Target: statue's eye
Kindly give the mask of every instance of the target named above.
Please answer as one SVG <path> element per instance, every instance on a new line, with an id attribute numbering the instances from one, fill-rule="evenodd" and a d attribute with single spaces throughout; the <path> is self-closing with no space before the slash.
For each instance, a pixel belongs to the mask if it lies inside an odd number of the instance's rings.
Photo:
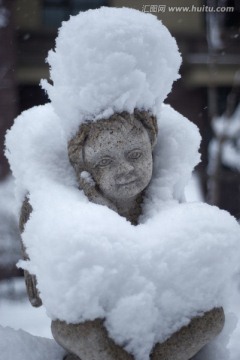
<path id="1" fill-rule="evenodd" d="M 129 154 L 128 152 L 128 157 L 132 160 L 136 160 L 140 158 L 142 155 L 142 151 L 140 150 L 135 150 L 131 151 Z"/>
<path id="2" fill-rule="evenodd" d="M 110 165 L 112 163 L 112 159 L 110 158 L 104 158 L 100 160 L 97 164 L 97 166 L 103 167 L 106 166 Z"/>

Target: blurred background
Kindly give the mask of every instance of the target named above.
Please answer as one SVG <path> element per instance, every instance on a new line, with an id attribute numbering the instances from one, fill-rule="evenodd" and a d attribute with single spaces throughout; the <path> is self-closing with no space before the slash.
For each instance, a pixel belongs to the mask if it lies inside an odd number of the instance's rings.
<path id="1" fill-rule="evenodd" d="M 21 327 L 37 335 L 50 336 L 49 322 L 43 310 L 33 310 L 27 300 L 21 271 L 17 269 L 15 264 L 20 257 L 20 241 L 18 227 L 18 215 L 15 207 L 13 181 L 7 161 L 4 156 L 4 135 L 13 123 L 15 117 L 23 111 L 33 106 L 47 103 L 48 99 L 39 86 L 40 79 L 49 77 L 48 70 L 45 59 L 49 50 L 54 47 L 58 29 L 62 21 L 81 11 L 102 6 L 123 7 L 130 7 L 156 15 L 168 28 L 177 41 L 183 60 L 181 71 L 181 79 L 173 86 L 173 90 L 166 100 L 178 111 L 198 125 L 203 139 L 201 146 L 202 162 L 197 168 L 192 182 L 187 190 L 186 196 L 189 201 L 201 200 L 218 206 L 227 210 L 238 219 L 240 218 L 240 0 L 99 0 L 0 0 L 0 321 L 1 325 L 9 325 L 15 328 Z"/>

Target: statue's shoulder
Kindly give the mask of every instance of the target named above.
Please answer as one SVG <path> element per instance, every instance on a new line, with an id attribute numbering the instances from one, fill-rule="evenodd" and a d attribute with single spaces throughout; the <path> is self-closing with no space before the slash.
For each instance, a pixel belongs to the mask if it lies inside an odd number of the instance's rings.
<path id="1" fill-rule="evenodd" d="M 46 103 L 48 104 L 33 107 L 29 109 L 24 111 L 15 118 L 13 126 L 6 132 L 5 142 L 6 148 L 10 150 L 10 152 L 19 152 L 19 144 L 24 144 L 28 143 L 28 139 L 32 139 L 46 128 L 49 124 L 57 122 L 58 118 L 54 111 L 51 103 Z M 7 151 L 6 155 L 11 164 L 11 154 L 10 157 Z"/>

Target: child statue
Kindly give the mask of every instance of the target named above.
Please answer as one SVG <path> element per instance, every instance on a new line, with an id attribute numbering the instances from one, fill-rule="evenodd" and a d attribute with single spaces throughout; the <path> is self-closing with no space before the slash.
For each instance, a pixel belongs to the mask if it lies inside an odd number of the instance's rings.
<path id="1" fill-rule="evenodd" d="M 153 150 L 157 140 L 158 129 L 156 118 L 147 112 L 136 109 L 132 115 L 126 112 L 113 115 L 109 118 L 81 125 L 76 135 L 69 141 L 68 148 L 69 159 L 75 171 L 80 190 L 84 192 L 91 202 L 108 207 L 127 219 L 134 225 L 138 225 L 138 220 L 141 215 L 144 194 L 151 180 L 153 167 Z M 69 324 L 55 319 L 52 323 L 52 332 L 55 340 L 71 353 L 66 356 L 64 360 L 92 359 L 105 360 L 121 359 L 132 360 L 133 357 L 112 341 L 108 335 L 102 320 L 89 321 L 82 324 Z M 224 313 L 222 308 L 216 308 L 207 312 L 203 316 L 194 318 L 188 326 L 173 334 L 166 342 L 156 345 L 151 355 L 151 359 L 188 360 L 221 331 L 224 324 Z M 30 275 L 26 272 L 25 277 L 30 300 L 33 306 L 40 306 L 42 302 L 37 291 L 35 277 Z M 31 207 L 26 199 L 21 212 L 20 227 L 23 231 L 25 221 L 29 218 Z"/>
<path id="2" fill-rule="evenodd" d="M 187 204 L 184 200 L 184 189 L 200 157 L 198 151 L 200 137 L 196 126 L 163 102 L 178 76 L 181 59 L 176 43 L 168 31 L 155 16 L 130 9 L 101 8 L 81 13 L 63 24 L 56 42 L 56 50 L 50 52 L 48 58 L 53 86 L 43 81 L 42 85 L 48 93 L 51 103 L 28 110 L 20 116 L 7 136 L 6 153 L 16 179 L 17 190 L 21 205 L 20 228 L 22 233 L 24 261 L 19 264 L 24 270 L 29 298 L 33 306 L 45 306 L 52 321 L 52 335 L 66 351 L 65 360 L 148 360 L 189 360 L 222 331 L 224 320 L 225 302 L 229 280 L 239 271 L 239 224 L 227 214 L 205 204 Z"/>

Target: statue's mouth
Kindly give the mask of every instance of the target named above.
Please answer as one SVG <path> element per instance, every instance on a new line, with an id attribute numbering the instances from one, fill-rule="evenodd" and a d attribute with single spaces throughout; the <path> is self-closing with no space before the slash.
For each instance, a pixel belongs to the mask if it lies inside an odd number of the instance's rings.
<path id="1" fill-rule="evenodd" d="M 119 183 L 118 186 L 125 186 L 133 184 L 136 182 L 136 179 L 122 183 Z"/>

